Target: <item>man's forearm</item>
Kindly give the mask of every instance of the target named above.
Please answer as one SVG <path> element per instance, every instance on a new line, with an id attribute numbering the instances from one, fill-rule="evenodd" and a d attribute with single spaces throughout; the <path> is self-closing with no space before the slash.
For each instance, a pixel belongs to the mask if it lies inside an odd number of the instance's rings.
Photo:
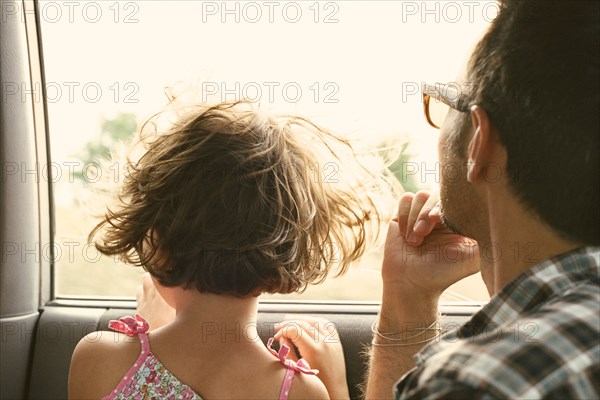
<path id="1" fill-rule="evenodd" d="M 373 346 L 370 353 L 370 364 L 365 395 L 365 399 L 392 399 L 393 389 L 394 385 L 404 373 L 409 371 L 414 365 L 412 361 L 412 356 L 421 348 L 419 347 L 415 350 L 408 347 L 381 347 Z"/>
<path id="2" fill-rule="evenodd" d="M 370 353 L 370 362 L 365 395 L 366 399 L 392 399 L 394 385 L 403 375 L 414 367 L 413 356 L 427 343 L 416 343 L 408 346 L 403 342 L 390 342 L 375 335 L 374 340 L 382 346 L 373 345 Z M 396 332 L 419 327 L 426 327 L 432 324 L 437 318 L 437 298 L 429 298 L 425 300 L 413 297 L 409 300 L 403 301 L 393 293 L 388 292 L 384 289 L 384 297 L 377 327 L 379 332 Z M 424 332 L 420 337 L 414 338 L 413 342 L 423 341 L 434 336 L 429 332 Z M 393 345 L 399 343 L 403 345 Z"/>

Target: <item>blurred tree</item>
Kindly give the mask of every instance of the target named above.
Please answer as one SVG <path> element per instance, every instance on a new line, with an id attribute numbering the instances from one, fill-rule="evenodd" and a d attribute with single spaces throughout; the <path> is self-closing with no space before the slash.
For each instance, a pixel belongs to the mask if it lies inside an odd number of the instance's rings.
<path id="1" fill-rule="evenodd" d="M 377 146 L 380 153 L 389 169 L 407 192 L 416 192 L 422 188 L 422 184 L 416 179 L 415 175 L 410 172 L 414 172 L 414 166 L 412 161 L 411 163 L 411 154 L 407 152 L 409 144 L 408 142 L 400 144 L 396 142 L 384 141 Z"/>
<path id="2" fill-rule="evenodd" d="M 112 119 L 104 119 L 101 123 L 101 131 L 99 136 L 94 140 L 87 143 L 80 154 L 80 158 L 85 162 L 96 162 L 101 158 L 106 158 L 110 156 L 110 149 L 120 141 L 125 141 L 130 138 L 135 131 L 137 126 L 136 116 L 132 113 L 121 113 Z"/>
<path id="3" fill-rule="evenodd" d="M 137 128 L 137 120 L 135 113 L 120 113 L 112 119 L 102 119 L 100 133 L 94 140 L 89 141 L 79 153 L 78 157 L 83 163 L 82 168 L 76 170 L 74 175 L 85 182 L 83 174 L 83 167 L 87 164 L 94 163 L 98 163 L 103 159 L 108 159 L 110 156 L 111 149 L 115 147 L 118 142 L 125 142 L 134 134 Z"/>

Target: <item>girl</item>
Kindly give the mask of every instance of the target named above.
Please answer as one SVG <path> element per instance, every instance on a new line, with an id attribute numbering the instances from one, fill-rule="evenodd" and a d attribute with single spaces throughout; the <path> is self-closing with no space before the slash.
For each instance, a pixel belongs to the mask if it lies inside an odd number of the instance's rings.
<path id="1" fill-rule="evenodd" d="M 157 132 L 160 121 L 145 124 L 141 131 L 145 154 L 130 166 L 118 195 L 118 205 L 108 210 L 104 218 L 89 235 L 102 254 L 122 256 L 127 262 L 144 267 L 159 294 L 177 313 L 173 321 L 150 332 L 147 321 L 139 315 L 111 322 L 110 327 L 121 334 L 94 333 L 79 341 L 72 358 L 69 380 L 70 398 L 136 399 L 140 398 L 223 399 L 315 399 L 348 397 L 341 344 L 318 345 L 327 361 L 309 350 L 299 362 L 287 357 L 289 347 L 283 339 L 278 352 L 259 341 L 256 327 L 258 296 L 262 293 L 290 293 L 304 290 L 310 284 L 322 282 L 333 268 L 342 275 L 376 238 L 383 219 L 375 203 L 392 198 L 394 185 L 390 176 L 374 174 L 361 163 L 349 143 L 305 119 L 291 116 L 266 117 L 245 101 L 190 108 L 162 133 Z M 306 324 L 320 324 L 309 339 L 326 328 L 323 321 L 309 320 Z"/>

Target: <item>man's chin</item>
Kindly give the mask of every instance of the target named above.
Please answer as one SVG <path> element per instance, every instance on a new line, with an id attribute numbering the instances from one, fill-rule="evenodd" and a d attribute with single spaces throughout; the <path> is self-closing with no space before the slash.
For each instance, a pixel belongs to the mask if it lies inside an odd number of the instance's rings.
<path id="1" fill-rule="evenodd" d="M 451 232 L 458 235 L 465 236 L 469 237 L 454 224 L 449 221 L 446 217 L 443 212 L 442 212 L 440 216 L 442 222 L 447 229 Z"/>

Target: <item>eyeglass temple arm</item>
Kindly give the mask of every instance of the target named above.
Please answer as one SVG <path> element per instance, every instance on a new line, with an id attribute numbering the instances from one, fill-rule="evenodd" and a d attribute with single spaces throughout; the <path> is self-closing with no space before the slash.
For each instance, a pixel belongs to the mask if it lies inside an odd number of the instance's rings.
<path id="1" fill-rule="evenodd" d="M 422 88 L 423 94 L 431 97 L 439 101 L 441 101 L 447 105 L 459 111 L 464 112 L 469 111 L 469 103 L 466 96 L 458 91 L 459 90 L 449 87 L 445 87 L 443 90 L 447 92 L 451 91 L 455 92 L 455 96 L 452 98 L 442 92 L 437 86 L 426 84 L 424 84 Z"/>

